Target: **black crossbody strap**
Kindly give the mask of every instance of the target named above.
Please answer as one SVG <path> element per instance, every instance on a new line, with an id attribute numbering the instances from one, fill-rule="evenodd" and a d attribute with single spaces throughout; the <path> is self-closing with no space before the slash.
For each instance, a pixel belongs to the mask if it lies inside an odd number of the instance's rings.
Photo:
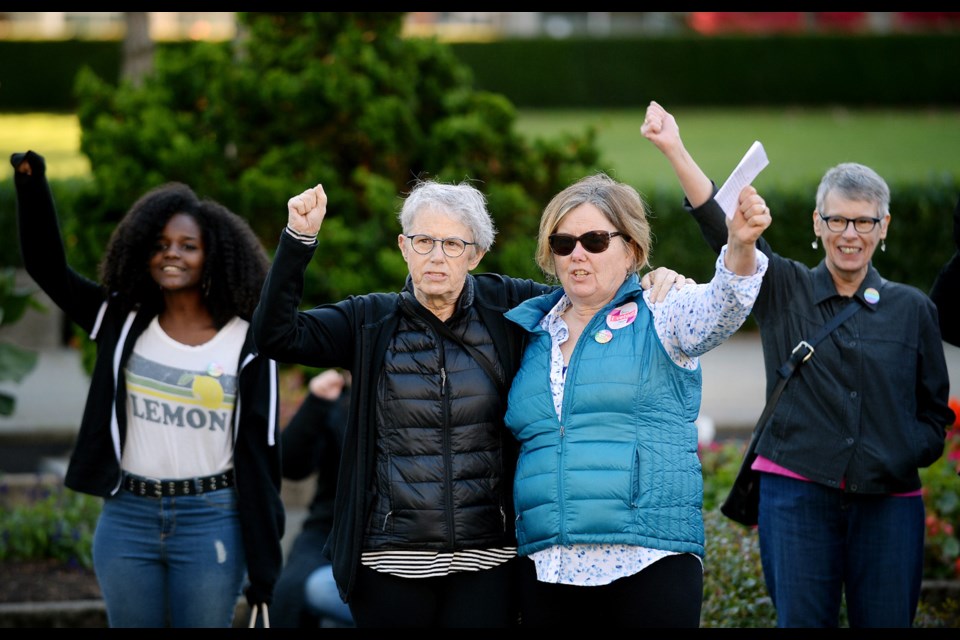
<path id="1" fill-rule="evenodd" d="M 411 299 L 411 295 L 404 290 L 400 295 L 405 309 L 422 319 L 442 335 L 454 341 L 468 351 L 495 384 L 501 396 L 505 398 L 506 382 L 498 373 L 492 362 L 477 349 L 471 345 L 467 344 L 433 313 L 425 309 L 418 303 Z"/>
<path id="2" fill-rule="evenodd" d="M 721 512 L 736 522 L 749 526 L 757 526 L 759 513 L 759 473 L 752 470 L 753 464 L 758 456 L 757 447 L 762 433 L 773 412 L 783 390 L 797 368 L 813 356 L 815 346 L 841 324 L 861 308 L 861 303 L 855 297 L 850 303 L 821 328 L 810 341 L 801 340 L 783 365 L 778 369 L 779 379 L 765 406 L 763 411 L 755 426 L 747 449 L 729 494 L 721 505 Z"/>
<path id="3" fill-rule="evenodd" d="M 751 450 L 760 436 L 759 435 L 774 409 L 787 382 L 797 368 L 812 357 L 815 351 L 814 347 L 828 335 L 860 309 L 862 305 L 857 298 L 853 298 L 841 311 L 833 316 L 829 322 L 822 326 L 816 335 L 809 341 L 801 340 L 794 349 L 790 356 L 778 370 L 780 378 L 766 405 L 757 423 L 751 445 Z"/>
<path id="4" fill-rule="evenodd" d="M 862 307 L 861 303 L 854 297 L 842 310 L 833 316 L 829 322 L 822 326 L 818 333 L 809 341 L 801 340 L 794 349 L 790 356 L 778 370 L 778 374 L 784 379 L 788 379 L 799 365 L 812 357 L 816 345 Z"/>

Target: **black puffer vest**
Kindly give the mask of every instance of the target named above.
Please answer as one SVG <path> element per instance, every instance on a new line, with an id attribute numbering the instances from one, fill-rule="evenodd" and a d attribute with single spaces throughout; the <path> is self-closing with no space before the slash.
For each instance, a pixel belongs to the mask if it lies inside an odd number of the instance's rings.
<path id="1" fill-rule="evenodd" d="M 506 546 L 514 543 L 506 530 L 513 524 L 507 521 L 508 497 L 503 494 L 512 490 L 504 474 L 503 438 L 509 437 L 501 421 L 505 410 L 496 384 L 460 343 L 441 335 L 412 310 L 402 310 L 398 328 L 387 348 L 382 375 L 378 382 L 377 415 L 378 426 L 373 507 L 367 525 L 363 546 L 365 550 L 405 549 L 444 550 Z M 503 374 L 491 336 L 471 304 L 462 304 L 447 324 L 456 336 L 475 348 Z M 470 291 L 460 299 L 469 303 Z"/>

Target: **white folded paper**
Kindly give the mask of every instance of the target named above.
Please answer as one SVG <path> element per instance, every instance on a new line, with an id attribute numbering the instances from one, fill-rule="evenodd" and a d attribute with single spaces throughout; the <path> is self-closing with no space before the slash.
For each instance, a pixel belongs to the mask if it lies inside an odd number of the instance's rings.
<path id="1" fill-rule="evenodd" d="M 718 191 L 716 198 L 729 220 L 733 217 L 738 205 L 740 193 L 744 187 L 750 184 L 769 163 L 764 147 L 759 141 L 755 141 L 748 150 L 727 180 Z"/>

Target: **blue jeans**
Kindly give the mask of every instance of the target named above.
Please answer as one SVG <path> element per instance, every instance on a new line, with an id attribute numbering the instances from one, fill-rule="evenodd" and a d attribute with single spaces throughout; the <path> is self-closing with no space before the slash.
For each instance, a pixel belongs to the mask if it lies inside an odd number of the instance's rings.
<path id="1" fill-rule="evenodd" d="M 767 473 L 761 475 L 758 531 L 764 577 L 777 612 L 777 627 L 838 627 L 841 602 L 845 595 L 849 627 L 911 627 L 916 613 L 922 578 L 924 552 L 925 512 L 921 496 L 901 497 L 850 494 L 818 484 Z"/>
<path id="2" fill-rule="evenodd" d="M 105 500 L 96 528 L 93 544 L 94 567 L 105 601 L 109 625 L 113 627 L 231 627 L 236 606 L 245 575 L 245 559 L 238 516 L 236 491 L 232 487 L 197 496 L 151 498 L 136 496 L 122 489 L 114 496 Z"/>
<path id="3" fill-rule="evenodd" d="M 333 576 L 333 568 L 331 564 L 326 564 L 314 570 L 307 578 L 304 586 L 306 607 L 322 621 L 328 617 L 338 624 L 345 625 L 353 625 L 353 618 L 349 606 L 340 599 L 338 587 Z"/>

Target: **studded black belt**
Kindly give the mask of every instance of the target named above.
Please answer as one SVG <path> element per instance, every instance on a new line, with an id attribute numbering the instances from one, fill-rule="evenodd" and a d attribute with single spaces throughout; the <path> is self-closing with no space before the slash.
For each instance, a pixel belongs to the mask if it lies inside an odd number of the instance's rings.
<path id="1" fill-rule="evenodd" d="M 226 472 L 205 477 L 171 480 L 162 480 L 147 478 L 131 474 L 124 473 L 122 484 L 123 489 L 138 496 L 155 498 L 166 497 L 198 495 L 234 486 L 234 471 L 231 469 Z"/>

